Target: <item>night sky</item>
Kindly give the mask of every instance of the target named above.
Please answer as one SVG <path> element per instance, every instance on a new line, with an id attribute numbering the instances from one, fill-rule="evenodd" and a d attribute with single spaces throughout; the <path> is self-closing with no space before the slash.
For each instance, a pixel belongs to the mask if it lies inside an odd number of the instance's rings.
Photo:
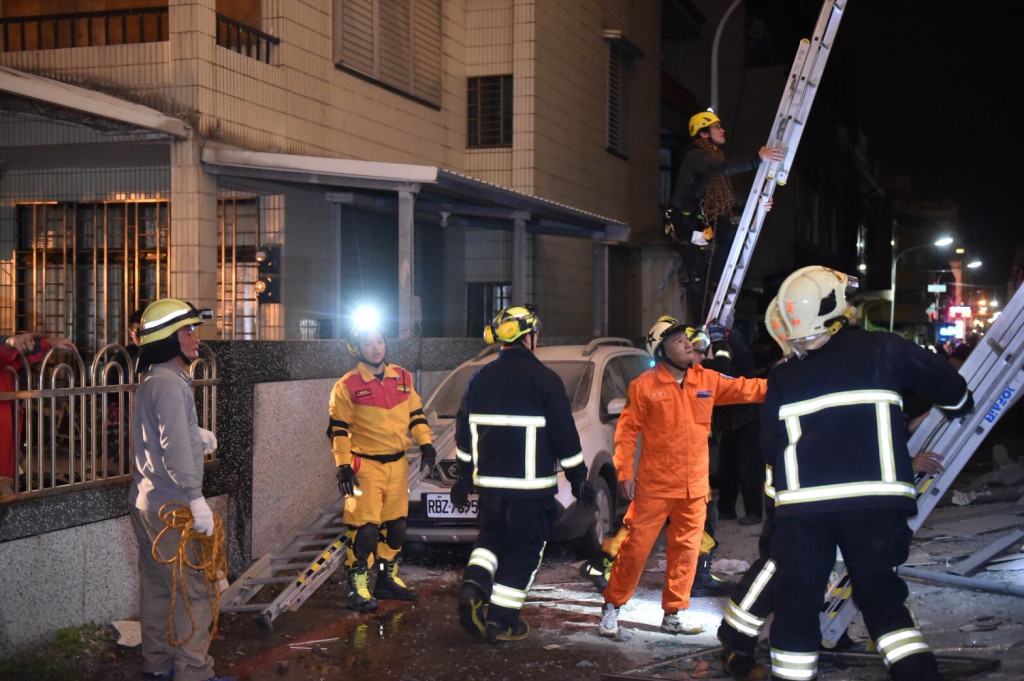
<path id="1" fill-rule="evenodd" d="M 972 255 L 983 259 L 984 267 L 971 277 L 977 283 L 1002 284 L 1009 277 L 1015 245 L 1024 241 L 1024 146 L 1024 96 L 1023 92 L 1024 43 L 1018 3 L 1011 2 L 970 3 L 965 1 L 937 0 L 930 2 L 879 0 L 848 0 L 833 56 L 843 55 L 843 70 L 854 75 L 857 119 L 868 137 L 868 150 L 885 175 L 910 175 L 914 198 L 952 200 L 958 207 L 959 223 L 957 233 Z"/>

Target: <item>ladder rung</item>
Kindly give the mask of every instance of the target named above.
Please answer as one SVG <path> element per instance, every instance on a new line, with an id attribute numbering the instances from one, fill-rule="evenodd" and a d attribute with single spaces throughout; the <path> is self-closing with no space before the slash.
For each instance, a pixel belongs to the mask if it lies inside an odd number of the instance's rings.
<path id="1" fill-rule="evenodd" d="M 245 578 L 243 582 L 244 585 L 262 585 L 288 583 L 294 581 L 295 577 L 293 576 L 282 576 L 280 577 L 269 577 L 249 578 Z"/>
<path id="2" fill-rule="evenodd" d="M 258 603 L 254 604 L 234 605 L 222 605 L 219 612 L 263 612 L 268 606 L 268 604 L 263 604 Z"/>

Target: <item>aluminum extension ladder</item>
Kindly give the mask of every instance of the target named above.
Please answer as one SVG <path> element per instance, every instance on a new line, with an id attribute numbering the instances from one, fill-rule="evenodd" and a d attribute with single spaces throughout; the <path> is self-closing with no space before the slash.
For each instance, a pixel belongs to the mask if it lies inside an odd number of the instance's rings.
<path id="1" fill-rule="evenodd" d="M 844 11 L 846 0 L 826 0 L 819 16 L 812 39 L 801 41 L 784 90 L 766 146 L 786 148 L 785 158 L 780 162 L 772 161 L 760 163 L 717 288 L 709 308 L 706 324 L 717 320 L 731 326 L 736 302 L 766 214 L 765 202 L 772 197 L 776 183 L 781 186 L 785 184 Z"/>
<path id="2" fill-rule="evenodd" d="M 220 613 L 249 612 L 262 630 L 272 631 L 274 619 L 285 611 L 296 611 L 344 562 L 349 541 L 344 534 L 349 530 L 342 520 L 346 498 L 337 491 L 329 495 L 265 554 L 255 562 L 221 594 Z M 410 456 L 409 487 L 414 488 L 423 476 L 417 455 Z M 268 584 L 282 587 L 273 594 L 262 594 L 259 600 L 254 600 Z"/>
<path id="3" fill-rule="evenodd" d="M 326 498 L 319 507 L 310 513 L 270 550 L 260 558 L 221 594 L 220 613 L 250 612 L 262 630 L 271 631 L 275 617 L 288 610 L 297 610 L 344 561 L 348 541 L 344 535 L 348 528 L 341 522 L 345 498 L 336 491 Z M 270 600 L 252 602 L 264 587 L 269 585 L 278 585 L 282 587 Z"/>
<path id="4" fill-rule="evenodd" d="M 933 409 L 907 442 L 910 452 L 934 451 L 944 455 L 942 472 L 936 475 L 921 474 L 916 481 L 918 513 L 907 522 L 916 533 L 993 427 L 1018 399 L 1024 379 L 1024 285 L 1016 292 L 989 330 L 965 361 L 960 370 L 974 396 L 975 408 L 972 413 L 951 421 Z M 851 583 L 845 570 L 840 570 L 829 586 L 820 617 L 823 643 L 828 647 L 835 646 L 858 611 L 851 597 Z"/>

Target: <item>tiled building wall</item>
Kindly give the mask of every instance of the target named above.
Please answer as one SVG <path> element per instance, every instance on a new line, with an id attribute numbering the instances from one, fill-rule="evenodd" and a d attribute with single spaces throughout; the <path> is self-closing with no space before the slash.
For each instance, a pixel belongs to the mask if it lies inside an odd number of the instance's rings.
<path id="1" fill-rule="evenodd" d="M 467 78 L 513 74 L 513 0 L 487 0 L 473 3 L 466 10 L 467 35 Z M 484 180 L 508 187 L 513 187 L 511 168 L 512 148 L 470 149 L 467 154 L 467 171 Z M 463 130 L 463 145 L 467 133 Z M 514 92 L 518 91 L 514 82 Z"/>
<path id="2" fill-rule="evenodd" d="M 535 193 L 627 222 L 641 234 L 657 227 L 658 209 L 657 180 L 659 39 L 659 3 L 625 3 L 610 1 L 578 3 L 537 3 L 535 20 L 534 93 L 536 108 L 533 117 Z M 629 160 L 607 153 L 607 70 L 609 47 L 602 34 L 607 29 L 618 29 L 644 53 L 633 61 L 629 105 Z"/>
<path id="3" fill-rule="evenodd" d="M 577 284 L 582 281 L 592 281 L 593 271 L 593 242 L 588 239 L 543 235 L 538 235 L 534 240 L 535 288 L 533 298 L 538 306 L 546 334 L 561 336 L 588 336 L 592 334 L 593 296 L 598 294 L 591 289 Z M 544 315 L 545 309 L 557 313 Z"/>

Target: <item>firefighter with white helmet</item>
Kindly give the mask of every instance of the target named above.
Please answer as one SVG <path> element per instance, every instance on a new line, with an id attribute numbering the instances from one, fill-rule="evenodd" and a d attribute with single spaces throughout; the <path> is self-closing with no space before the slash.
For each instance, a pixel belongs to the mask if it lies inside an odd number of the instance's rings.
<path id="1" fill-rule="evenodd" d="M 852 596 L 892 678 L 898 681 L 938 681 L 938 665 L 906 603 L 908 589 L 894 569 L 908 557 L 912 534 L 905 519 L 917 512 L 914 472 L 903 421 L 901 393 L 912 391 L 931 400 L 948 417 L 957 417 L 973 410 L 973 399 L 964 380 L 945 359 L 893 333 L 867 331 L 850 324 L 853 308 L 849 300 L 857 280 L 828 267 L 810 266 L 790 274 L 779 289 L 775 313 L 781 321 L 780 335 L 792 345 L 796 358 L 776 366 L 769 374 L 767 395 L 762 414 L 762 453 L 772 472 L 776 503 L 770 558 L 777 566 L 773 589 L 786 597 L 776 599 L 770 638 L 773 679 L 811 678 L 816 675 L 820 633 L 818 615 L 838 547 L 852 579 Z"/>
<path id="2" fill-rule="evenodd" d="M 378 599 L 414 600 L 418 590 L 406 585 L 398 574 L 407 527 L 409 462 L 406 451 L 410 445 L 409 433 L 420 447 L 422 468 L 432 468 L 436 460 L 430 429 L 410 373 L 406 369 L 386 361 L 387 345 L 377 317 L 360 319 L 357 314 L 348 339 L 347 349 L 360 363 L 337 381 L 330 396 L 328 433 L 337 470 L 336 476 L 340 493 L 347 496 L 343 520 L 349 528 L 346 561 L 349 586 L 348 607 L 359 612 L 370 612 L 378 607 Z M 375 563 L 377 575 L 372 595 L 369 589 L 369 570 Z"/>
<path id="3" fill-rule="evenodd" d="M 703 628 L 681 619 L 679 612 L 689 607 L 711 492 L 708 443 L 713 405 L 763 401 L 765 383 L 763 379 L 732 378 L 701 365 L 704 355 L 693 347 L 710 339 L 695 328 L 666 315 L 658 319 L 647 334 L 646 347 L 656 365 L 632 381 L 616 428 L 614 462 L 619 480 L 619 493 L 623 499 L 633 499 L 623 521 L 627 531 L 610 570 L 599 629 L 601 635 L 612 637 L 618 634 L 618 612 L 634 593 L 653 544 L 668 520 L 668 562 L 662 594 L 663 619 L 660 628 L 671 633 L 698 634 Z M 638 437 L 641 449 L 638 466 L 633 470 Z"/>
<path id="4" fill-rule="evenodd" d="M 451 490 L 451 502 L 459 509 L 469 508 L 469 492 L 479 491 L 478 536 L 464 572 L 458 603 L 460 625 L 471 634 L 485 636 L 490 643 L 517 641 L 529 636 L 529 626 L 519 615 L 540 562 L 559 506 L 555 498 L 558 483 L 557 466 L 562 468 L 577 502 L 586 507 L 595 503 L 595 489 L 590 485 L 572 410 L 561 378 L 534 355 L 542 323 L 532 305 L 518 305 L 501 310 L 484 330 L 485 341 L 502 344 L 496 359 L 480 368 L 467 384 L 456 418 L 455 442 L 461 476 Z"/>
<path id="5" fill-rule="evenodd" d="M 213 661 L 208 652 L 215 613 L 209 597 L 208 584 L 203 570 L 181 570 L 181 592 L 174 589 L 177 566 L 158 559 L 176 555 L 184 537 L 188 561 L 195 566 L 203 563 L 191 536 L 213 537 L 217 523 L 203 492 L 204 457 L 218 447 L 213 433 L 199 426 L 189 366 L 199 356 L 199 339 L 196 327 L 212 317 L 212 312 L 176 298 L 164 298 L 149 304 L 143 312 L 139 330 L 141 378 L 134 397 L 131 419 L 131 435 L 134 479 L 129 493 L 130 519 L 139 545 L 140 609 L 144 677 L 158 679 L 214 679 Z M 191 525 L 167 524 L 161 511 L 168 504 L 182 504 L 191 512 Z M 184 641 L 182 645 L 173 645 L 168 641 Z"/>
<path id="6" fill-rule="evenodd" d="M 737 211 L 730 176 L 755 169 L 764 161 L 783 161 L 786 149 L 779 147 L 761 147 L 757 152 L 738 159 L 727 159 L 723 150 L 726 141 L 725 130 L 717 114 L 711 109 L 693 114 L 687 129 L 693 141 L 685 150 L 670 201 L 665 227 L 682 259 L 682 264 L 677 270 L 680 286 L 686 293 L 692 322 L 698 325 L 703 322 L 710 291 L 721 276 L 736 230 L 732 214 Z"/>

